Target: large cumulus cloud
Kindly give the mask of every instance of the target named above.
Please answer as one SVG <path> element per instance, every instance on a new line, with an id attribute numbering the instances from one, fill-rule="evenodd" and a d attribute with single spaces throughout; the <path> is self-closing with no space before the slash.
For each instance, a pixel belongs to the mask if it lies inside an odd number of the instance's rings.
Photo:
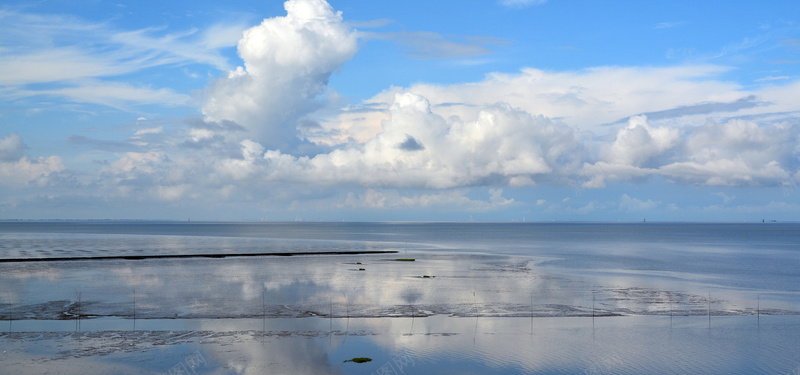
<path id="1" fill-rule="evenodd" d="M 365 143 L 337 149 L 329 153 L 308 157 L 297 157 L 274 150 L 265 151 L 261 161 L 253 157 L 257 147 L 250 141 L 242 142 L 242 156 L 234 161 L 219 162 L 219 172 L 234 178 L 249 177 L 257 164 L 260 178 L 276 181 L 296 181 L 327 185 L 351 183 L 366 186 L 443 189 L 480 185 L 501 185 L 524 186 L 543 182 L 558 183 L 558 179 L 579 170 L 586 151 L 572 129 L 560 123 L 515 109 L 505 104 L 484 107 L 473 120 L 465 121 L 456 118 L 446 119 L 432 112 L 428 100 L 421 96 L 407 92 L 397 95 L 389 110 L 389 119 L 382 123 L 382 131 Z"/>
<path id="2" fill-rule="evenodd" d="M 249 129 L 260 143 L 271 146 L 284 147 L 292 143 L 296 133 L 295 122 L 302 116 L 316 109 L 320 105 L 316 100 L 324 93 L 330 76 L 355 54 L 358 46 L 355 32 L 343 22 L 341 12 L 336 12 L 325 0 L 290 0 L 285 3 L 286 16 L 266 19 L 259 25 L 246 30 L 238 44 L 238 52 L 245 65 L 229 72 L 227 77 L 215 81 L 206 91 L 202 112 L 211 121 L 233 121 Z"/>
<path id="3" fill-rule="evenodd" d="M 800 123 L 795 120 L 761 124 L 741 119 L 731 119 L 721 123 L 710 119 L 702 125 L 677 129 L 666 126 L 652 126 L 645 116 L 631 118 L 627 127 L 618 131 L 613 142 L 605 146 L 606 151 L 595 164 L 585 166 L 593 178 L 585 183 L 585 187 L 604 187 L 607 180 L 624 181 L 641 179 L 651 176 L 662 176 L 675 183 L 712 186 L 777 186 L 790 179 L 800 165 L 800 151 L 797 146 L 800 139 Z"/>
<path id="4" fill-rule="evenodd" d="M 329 144 L 341 144 L 346 148 L 355 140 L 368 144 L 388 134 L 383 124 L 395 123 L 396 96 L 412 92 L 427 99 L 431 111 L 445 121 L 452 141 L 461 127 L 486 123 L 487 115 L 501 106 L 513 108 L 515 113 L 563 125 L 570 129 L 579 145 L 563 137 L 545 137 L 522 131 L 505 116 L 494 129 L 496 138 L 533 147 L 543 146 L 569 150 L 571 161 L 582 160 L 585 167 L 576 169 L 572 163 L 542 163 L 523 154 L 514 162 L 493 142 L 482 143 L 487 149 L 470 149 L 472 159 L 460 157 L 461 161 L 479 160 L 490 178 L 479 179 L 479 168 L 448 164 L 449 172 L 430 174 L 430 179 L 435 180 L 449 174 L 452 184 L 431 186 L 466 186 L 470 184 L 491 184 L 525 185 L 529 180 L 563 186 L 564 176 L 571 176 L 570 184 L 580 183 L 585 188 L 604 188 L 607 182 L 642 182 L 653 176 L 660 176 L 673 183 L 712 186 L 778 186 L 798 170 L 800 151 L 796 145 L 800 129 L 797 114 L 800 108 L 791 98 L 800 95 L 800 82 L 747 88 L 718 78 L 730 68 L 704 65 L 654 68 L 619 67 L 600 67 L 578 71 L 550 72 L 527 68 L 516 74 L 490 74 L 482 81 L 450 85 L 416 84 L 406 88 L 392 87 L 357 106 L 346 107 L 337 117 L 320 122 L 329 133 L 318 132 L 314 141 Z M 409 145 L 429 145 L 410 132 L 397 129 L 395 139 L 411 136 Z M 464 153 L 466 149 L 438 147 L 437 152 Z M 515 175 L 512 165 L 524 166 L 530 170 Z M 532 170 L 546 165 L 545 170 Z"/>
<path id="5" fill-rule="evenodd" d="M 776 185 L 790 178 L 791 174 L 800 166 L 798 148 L 800 129 L 797 122 L 781 122 L 760 126 L 754 122 L 737 119 L 721 123 L 711 121 L 693 130 L 686 136 L 680 158 L 676 162 L 662 166 L 660 172 L 678 182 L 688 182 L 693 184 L 743 186 Z"/>

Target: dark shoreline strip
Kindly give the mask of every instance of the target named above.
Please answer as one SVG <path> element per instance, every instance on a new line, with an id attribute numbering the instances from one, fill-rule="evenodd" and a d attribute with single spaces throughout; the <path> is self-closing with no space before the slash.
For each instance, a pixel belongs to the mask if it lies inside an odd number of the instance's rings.
<path id="1" fill-rule="evenodd" d="M 231 257 L 259 257 L 282 256 L 286 257 L 291 256 L 324 255 L 357 255 L 380 254 L 387 254 L 398 253 L 398 251 L 390 250 L 376 251 L 335 251 L 313 252 L 278 252 L 256 253 L 235 253 L 227 254 L 223 253 L 211 254 L 178 254 L 156 255 L 129 255 L 107 256 L 81 257 L 61 257 L 39 258 L 4 258 L 0 259 L 0 263 L 29 262 L 79 261 L 94 260 L 134 260 L 157 259 L 174 259 L 197 258 L 215 258 L 217 259 Z"/>

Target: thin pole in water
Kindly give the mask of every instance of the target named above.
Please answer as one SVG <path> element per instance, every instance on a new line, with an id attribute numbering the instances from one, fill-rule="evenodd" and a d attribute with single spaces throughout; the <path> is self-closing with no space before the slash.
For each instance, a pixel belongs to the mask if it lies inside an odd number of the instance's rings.
<path id="1" fill-rule="evenodd" d="M 711 300 L 710 291 L 708 294 L 708 324 L 709 330 L 711 327 Z"/>
<path id="2" fill-rule="evenodd" d="M 476 317 L 474 334 L 473 339 L 473 343 L 475 346 L 476 342 L 478 325 L 478 308 L 476 296 L 476 295 L 474 290 L 472 291 Z"/>
<path id="3" fill-rule="evenodd" d="M 81 293 L 77 291 L 77 298 L 74 310 L 75 312 L 75 324 L 76 324 L 75 328 L 76 332 L 79 332 L 80 328 L 80 309 Z"/>
<path id="4" fill-rule="evenodd" d="M 412 318 L 411 323 L 411 327 L 409 333 L 410 336 L 413 332 L 414 318 L 415 318 L 414 309 L 413 305 L 410 305 Z"/>
<path id="5" fill-rule="evenodd" d="M 534 316 L 533 291 L 531 294 L 531 335 L 533 334 L 534 320 Z"/>
<path id="6" fill-rule="evenodd" d="M 133 289 L 133 331 L 136 331 L 136 298 L 135 289 Z"/>
<path id="7" fill-rule="evenodd" d="M 9 310 L 8 321 L 9 319 L 9 325 L 8 332 L 11 333 L 12 329 L 12 322 L 13 320 L 12 311 Z M 11 306 L 12 304 L 10 303 L 11 301 L 9 298 L 9 305 Z"/>
<path id="8" fill-rule="evenodd" d="M 757 324 L 760 329 L 760 295 L 761 294 L 757 295 Z"/>
<path id="9" fill-rule="evenodd" d="M 668 297 L 669 306 L 670 314 L 670 328 L 672 328 L 673 318 L 673 310 L 671 302 L 671 293 Z"/>
<path id="10" fill-rule="evenodd" d="M 344 292 L 342 293 L 345 299 L 346 307 L 346 319 L 347 317 L 346 324 L 345 336 L 344 340 L 346 341 L 346 340 L 349 335 L 349 302 L 347 297 L 345 293 Z"/>
<path id="11" fill-rule="evenodd" d="M 592 295 L 592 316 L 593 330 L 595 326 L 595 293 L 593 290 Z"/>
<path id="12" fill-rule="evenodd" d="M 345 300 L 346 306 L 346 318 L 349 319 L 349 303 L 347 297 L 345 293 L 342 293 Z"/>
<path id="13" fill-rule="evenodd" d="M 332 326 L 332 290 L 329 290 L 329 348 L 332 344 L 333 333 Z"/>
<path id="14" fill-rule="evenodd" d="M 262 333 L 265 332 L 266 324 L 266 314 L 265 295 L 265 290 L 262 290 Z"/>
<path id="15" fill-rule="evenodd" d="M 473 289 L 472 295 L 473 293 L 473 298 L 474 302 L 476 317 L 476 325 L 477 323 L 477 319 L 479 315 L 479 311 L 477 302 L 476 295 L 475 291 Z"/>

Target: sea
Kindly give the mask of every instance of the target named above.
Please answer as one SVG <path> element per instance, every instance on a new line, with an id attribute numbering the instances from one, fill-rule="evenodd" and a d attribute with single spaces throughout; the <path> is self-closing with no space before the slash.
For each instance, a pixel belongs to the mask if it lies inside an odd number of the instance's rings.
<path id="1" fill-rule="evenodd" d="M 0 373 L 35 373 L 348 374 L 487 373 L 510 374 L 800 374 L 800 223 L 631 223 L 529 222 L 501 223 L 471 222 L 323 222 L 0 221 Z M 371 358 L 363 364 L 351 360 L 359 356 Z"/>

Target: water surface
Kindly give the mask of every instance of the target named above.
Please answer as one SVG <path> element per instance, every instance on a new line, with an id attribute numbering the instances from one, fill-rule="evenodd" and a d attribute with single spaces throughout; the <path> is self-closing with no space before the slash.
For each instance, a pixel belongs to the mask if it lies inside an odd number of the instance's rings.
<path id="1" fill-rule="evenodd" d="M 204 259 L 169 259 L 15 263 L 0 263 L 0 344 L 5 347 L 0 363 L 16 373 L 130 373 L 168 373 L 174 366 L 196 365 L 195 373 L 377 373 L 388 364 L 405 373 L 790 373 L 799 367 L 800 293 L 800 224 L 558 223 L 201 223 L 103 222 L 0 222 L 0 259 L 128 255 L 395 250 L 398 254 Z M 374 362 L 359 364 L 342 362 L 356 356 L 370 356 Z M 415 258 L 412 263 L 395 258 Z"/>

